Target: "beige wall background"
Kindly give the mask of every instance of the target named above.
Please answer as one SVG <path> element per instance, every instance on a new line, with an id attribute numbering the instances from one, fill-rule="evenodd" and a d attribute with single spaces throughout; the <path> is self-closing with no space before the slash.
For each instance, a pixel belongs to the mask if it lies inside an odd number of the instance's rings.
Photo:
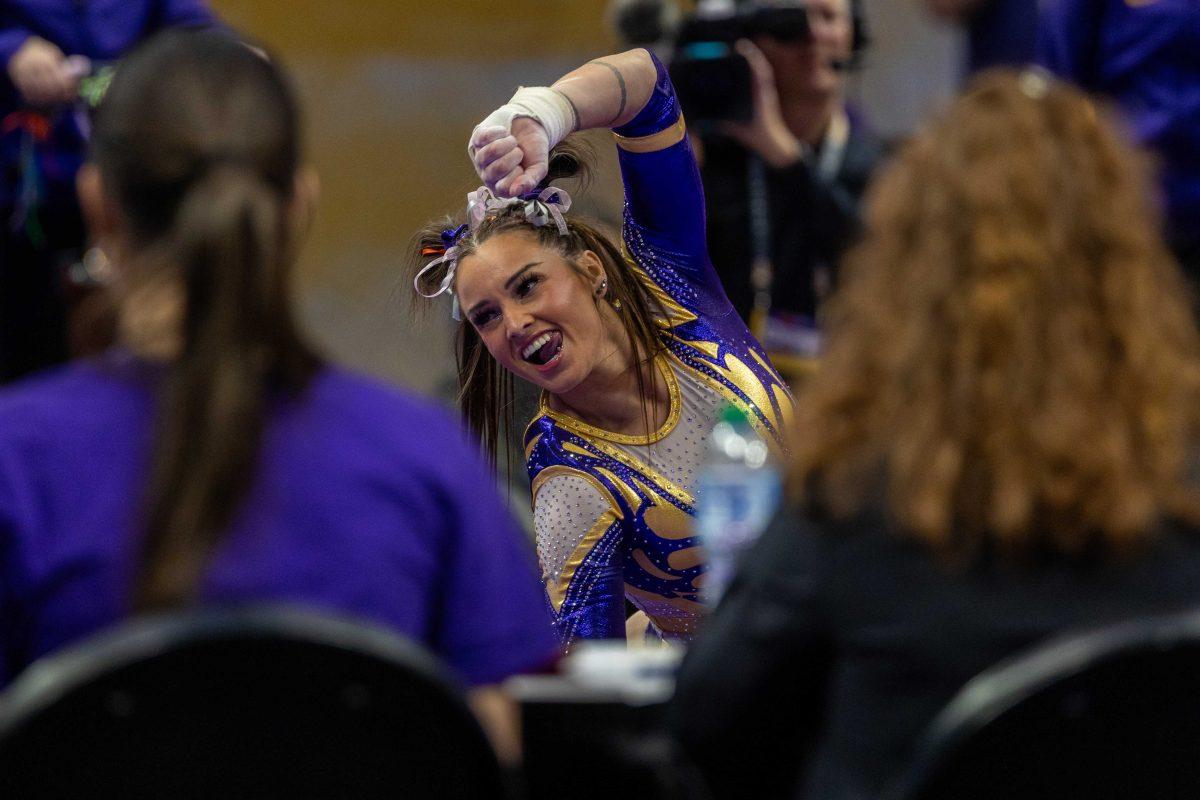
<path id="1" fill-rule="evenodd" d="M 603 25 L 604 0 L 499 3 L 447 0 L 426 3 L 386 0 L 215 0 L 211 4 L 233 27 L 262 42 L 280 58 L 292 76 L 304 107 L 308 156 L 322 178 L 322 201 L 298 272 L 298 300 L 305 322 L 322 348 L 335 360 L 426 392 L 445 395 L 453 378 L 449 302 L 440 303 L 422 319 L 414 318 L 410 287 L 402 280 L 400 268 L 409 237 L 423 222 L 465 204 L 465 194 L 477 184 L 465 154 L 465 143 L 472 125 L 509 96 L 518 83 L 543 84 L 588 58 L 615 48 Z"/>
<path id="2" fill-rule="evenodd" d="M 614 50 L 616 43 L 604 24 L 605 0 L 432 0 L 209 0 L 226 21 L 276 54 L 292 75 L 304 109 L 309 158 L 321 175 L 324 195 L 298 272 L 297 295 L 304 321 L 323 350 L 335 360 L 431 394 L 452 396 L 452 332 L 447 301 L 419 320 L 413 313 L 412 292 L 399 271 L 410 235 L 427 220 L 462 206 L 476 182 L 465 155 L 465 142 L 473 125 L 521 84 L 546 84 L 584 60 Z M 931 26 L 922 10 L 922 0 L 867 0 L 875 40 L 862 74 L 856 77 L 850 93 L 883 133 L 900 134 L 954 84 L 957 53 L 953 32 Z M 620 202 L 610 143 L 601 135 L 595 140 L 602 157 L 591 210 L 609 211 Z"/>

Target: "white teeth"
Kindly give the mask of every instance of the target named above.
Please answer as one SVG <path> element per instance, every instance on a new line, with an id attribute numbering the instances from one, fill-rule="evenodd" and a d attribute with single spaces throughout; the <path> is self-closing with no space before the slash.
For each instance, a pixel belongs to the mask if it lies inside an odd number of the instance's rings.
<path id="1" fill-rule="evenodd" d="M 533 340 L 522 352 L 522 358 L 527 359 L 534 353 L 550 341 L 551 337 L 551 333 L 546 333 Z"/>

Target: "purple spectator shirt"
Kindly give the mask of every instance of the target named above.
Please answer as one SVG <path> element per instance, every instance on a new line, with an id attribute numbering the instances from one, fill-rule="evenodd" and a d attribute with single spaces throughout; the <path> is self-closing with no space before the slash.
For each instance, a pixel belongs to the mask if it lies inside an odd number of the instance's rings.
<path id="1" fill-rule="evenodd" d="M 55 44 L 67 55 L 83 55 L 96 62 L 115 61 L 142 40 L 163 29 L 178 26 L 210 26 L 218 23 L 205 0 L 0 0 L 0 132 L 11 114 L 20 107 L 19 96 L 9 77 L 7 66 L 12 57 L 30 36 L 38 36 Z M 72 114 L 61 112 L 55 118 L 51 143 L 43 148 L 43 163 L 51 202 L 73 202 L 73 178 L 86 150 L 85 136 Z M 13 202 L 18 188 L 15 177 L 19 152 L 16 137 L 9 136 L 5 146 L 0 149 L 0 207 Z"/>
<path id="2" fill-rule="evenodd" d="M 433 405 L 337 368 L 324 368 L 301 397 L 274 407 L 264 433 L 255 485 L 211 561 L 201 588 L 201 602 L 214 605 L 262 601 L 293 603 L 353 616 L 388 627 L 427 646 L 471 686 L 492 683 L 514 673 L 543 667 L 559 653 L 529 543 L 498 496 L 493 477 L 455 423 Z M 122 620 L 129 615 L 128 600 L 138 564 L 138 516 L 152 442 L 156 384 L 162 370 L 115 350 L 102 358 L 59 368 L 0 392 L 0 686 L 34 659 Z"/>
<path id="3" fill-rule="evenodd" d="M 1193 0 L 1048 0 L 1041 13 L 1038 34 L 1038 59 L 1042 65 L 1085 89 L 1113 98 L 1128 119 L 1137 142 L 1157 152 L 1162 161 L 1162 180 L 1171 235 L 1178 241 L 1200 246 L 1200 2 Z"/>

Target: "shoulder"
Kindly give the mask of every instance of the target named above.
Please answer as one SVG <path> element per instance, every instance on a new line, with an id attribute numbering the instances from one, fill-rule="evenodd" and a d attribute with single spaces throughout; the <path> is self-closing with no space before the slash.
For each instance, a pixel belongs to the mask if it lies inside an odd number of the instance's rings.
<path id="1" fill-rule="evenodd" d="M 418 439 L 433 445 L 441 443 L 456 446 L 465 442 L 463 427 L 450 409 L 432 399 L 377 378 L 358 373 L 343 367 L 327 366 L 315 379 L 309 391 L 309 402 L 320 412 L 369 434 L 392 435 Z"/>
<path id="2" fill-rule="evenodd" d="M 885 143 L 865 124 L 857 120 L 852 120 L 841 173 L 847 180 L 865 185 L 873 173 L 885 159 L 886 153 Z"/>
<path id="3" fill-rule="evenodd" d="M 833 519 L 814 512 L 787 506 L 779 511 L 760 539 L 754 561 L 758 570 L 765 574 L 780 572 L 814 577 L 827 574 L 860 573 L 869 565 L 882 562 L 891 563 L 890 551 L 911 549 L 910 543 L 891 532 L 882 512 L 869 508 L 847 519 Z"/>
<path id="4" fill-rule="evenodd" d="M 607 460 L 583 446 L 579 437 L 561 428 L 548 415 L 542 414 L 535 418 L 526 429 L 525 440 L 527 468 L 531 484 L 531 493 L 535 509 L 552 498 L 597 498 L 613 508 L 617 508 L 616 496 L 606 477 L 599 471 L 604 465 L 612 466 Z"/>
<path id="5" fill-rule="evenodd" d="M 50 369 L 0 389 L 0 441 L 52 437 L 68 440 L 89 430 L 114 425 L 120 419 L 140 419 L 144 410 L 152 401 L 154 380 L 151 376 L 106 357 L 101 359 L 83 361 Z"/>
<path id="6" fill-rule="evenodd" d="M 281 425 L 288 440 L 298 444 L 319 442 L 331 468 L 347 469 L 357 475 L 368 470 L 421 477 L 421 482 L 446 482 L 465 470 L 473 476 L 484 471 L 482 458 L 461 424 L 448 409 L 431 400 L 377 378 L 367 376 L 342 367 L 326 366 L 317 375 L 300 400 L 281 416 Z"/>
<path id="7" fill-rule="evenodd" d="M 310 387 L 310 396 L 313 402 L 346 414 L 357 414 L 372 418 L 401 414 L 415 423 L 432 423 L 437 431 L 454 427 L 449 410 L 430 399 L 376 377 L 366 375 L 344 367 L 330 365 L 323 368 Z"/>
<path id="8" fill-rule="evenodd" d="M 594 502 L 616 508 L 611 491 L 597 476 L 588 471 L 574 467 L 556 465 L 543 468 L 533 480 L 531 490 L 535 509 L 543 509 L 549 506 L 582 501 Z"/>

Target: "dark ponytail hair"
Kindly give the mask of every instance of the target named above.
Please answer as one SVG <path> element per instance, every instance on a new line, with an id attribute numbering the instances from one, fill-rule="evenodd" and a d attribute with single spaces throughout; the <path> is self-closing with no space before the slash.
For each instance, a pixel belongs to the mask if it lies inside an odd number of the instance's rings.
<path id="1" fill-rule="evenodd" d="M 562 237 L 554 225 L 535 226 L 528 222 L 521 207 L 515 205 L 486 217 L 477 228 L 459 239 L 459 259 L 465 258 L 491 237 L 505 233 L 522 232 L 535 237 L 541 246 L 559 252 L 584 280 L 586 276 L 575 260 L 587 250 L 596 254 L 602 262 L 608 282 L 607 298 L 595 302 L 611 302 L 622 309 L 620 318 L 635 359 L 635 376 L 640 396 L 652 399 L 649 406 L 643 403 L 644 426 L 650 434 L 650 421 L 658 415 L 653 403 L 654 392 L 648 391 L 645 380 L 646 369 L 665 348 L 658 331 L 668 315 L 660 298 L 646 287 L 640 272 L 624 251 L 595 225 L 570 212 L 567 216 L 568 235 Z M 456 357 L 459 388 L 458 403 L 466 425 L 480 438 L 485 452 L 495 464 L 500 441 L 508 441 L 515 427 L 513 376 L 492 358 L 475 329 L 466 318 L 459 323 L 456 339 Z M 548 174 L 538 186 L 539 191 L 555 181 L 573 179 L 586 188 L 593 154 L 579 136 L 571 136 L 555 147 L 550 157 Z M 456 218 L 446 217 L 419 230 L 410 243 L 409 281 L 430 261 L 429 251 L 442 247 L 441 232 L 458 224 Z M 445 273 L 427 276 L 432 286 L 441 281 Z"/>
<path id="2" fill-rule="evenodd" d="M 207 560 L 220 541 L 251 486 L 268 405 L 302 391 L 321 364 L 297 332 L 288 295 L 295 237 L 288 218 L 299 156 L 297 110 L 278 69 L 240 43 L 219 32 L 169 32 L 153 39 L 122 63 L 97 117 L 93 153 L 107 189 L 129 221 L 134 241 L 134 263 L 125 265 L 131 282 L 165 281 L 182 289 L 183 304 L 178 351 L 161 383 L 150 479 L 145 500 L 143 558 L 134 591 L 134 608 L 145 610 L 183 604 L 194 596 Z"/>

